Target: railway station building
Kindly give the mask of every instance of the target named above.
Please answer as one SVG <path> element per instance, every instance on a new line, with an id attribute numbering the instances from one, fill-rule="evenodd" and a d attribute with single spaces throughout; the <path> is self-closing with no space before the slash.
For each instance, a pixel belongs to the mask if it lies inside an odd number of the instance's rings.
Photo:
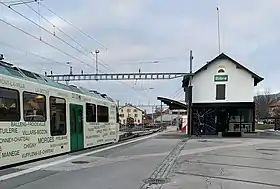
<path id="1" fill-rule="evenodd" d="M 191 112 L 188 116 L 189 123 L 188 132 L 190 134 L 195 134 L 198 129 L 202 130 L 204 135 L 215 135 L 221 133 L 225 135 L 229 133 L 255 132 L 255 114 L 254 91 L 255 86 L 264 79 L 242 65 L 237 61 L 222 53 L 207 63 L 195 72 L 194 72 L 192 76 L 185 76 L 183 80 L 183 86 L 186 96 L 186 100 L 191 107 L 189 112 Z"/>

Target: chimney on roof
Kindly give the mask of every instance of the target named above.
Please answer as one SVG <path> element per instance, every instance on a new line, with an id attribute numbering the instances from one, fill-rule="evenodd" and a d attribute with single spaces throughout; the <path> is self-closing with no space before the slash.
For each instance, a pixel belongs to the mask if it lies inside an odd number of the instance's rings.
<path id="1" fill-rule="evenodd" d="M 0 54 L 0 61 L 3 60 L 4 60 L 4 55 L 2 54 Z"/>

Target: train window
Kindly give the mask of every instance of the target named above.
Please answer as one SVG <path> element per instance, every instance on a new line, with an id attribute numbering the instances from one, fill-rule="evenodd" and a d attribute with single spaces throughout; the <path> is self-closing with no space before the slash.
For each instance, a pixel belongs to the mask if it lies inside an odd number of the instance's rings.
<path id="1" fill-rule="evenodd" d="M 108 107 L 99 105 L 97 105 L 97 122 L 109 122 L 109 112 Z"/>
<path id="2" fill-rule="evenodd" d="M 46 120 L 46 98 L 44 95 L 40 94 L 33 93 L 27 92 L 23 92 L 23 97 L 24 121 L 35 122 L 45 122 Z"/>
<path id="3" fill-rule="evenodd" d="M 0 121 L 20 121 L 20 105 L 19 96 L 19 92 L 16 90 L 4 88 L 0 88 Z"/>
<path id="4" fill-rule="evenodd" d="M 66 126 L 66 101 L 65 99 L 51 96 L 49 99 L 50 107 L 50 122 L 51 136 L 67 135 L 65 134 L 67 133 Z"/>
<path id="5" fill-rule="evenodd" d="M 96 105 L 94 104 L 86 103 L 86 122 L 96 122 Z"/>
<path id="6" fill-rule="evenodd" d="M 37 79 L 32 72 L 22 69 L 20 69 L 26 76 L 33 79 Z"/>

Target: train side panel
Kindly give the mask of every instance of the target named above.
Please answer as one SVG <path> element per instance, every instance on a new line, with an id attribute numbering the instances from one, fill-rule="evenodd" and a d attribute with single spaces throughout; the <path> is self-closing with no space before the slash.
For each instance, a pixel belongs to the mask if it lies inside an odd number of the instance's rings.
<path id="1" fill-rule="evenodd" d="M 110 102 L 84 95 L 77 94 L 36 83 L 10 77 L 0 75 L 0 89 L 2 93 L 0 100 L 2 105 L 10 107 L 0 107 L 0 114 L 7 117 L 2 116 L 0 123 L 0 167 L 45 157 L 72 151 L 71 150 L 71 121 L 72 117 L 70 113 L 70 104 L 80 105 L 82 109 L 83 148 L 85 148 L 107 143 L 116 141 L 117 137 L 118 127 L 116 123 L 115 112 L 113 111 L 115 104 Z M 86 104 L 87 102 L 108 107 L 109 118 L 108 122 L 103 123 L 95 122 L 90 123 L 86 121 L 87 117 Z M 32 108 L 32 103 L 36 98 L 38 102 L 39 97 L 42 101 L 40 106 L 45 107 L 45 112 L 32 113 L 33 109 L 26 107 L 29 103 Z M 14 111 L 13 113 L 8 111 Z"/>

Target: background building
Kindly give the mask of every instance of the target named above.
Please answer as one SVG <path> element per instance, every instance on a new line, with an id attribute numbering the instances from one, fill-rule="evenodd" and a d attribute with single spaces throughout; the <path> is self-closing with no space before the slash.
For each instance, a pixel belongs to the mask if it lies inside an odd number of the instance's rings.
<path id="1" fill-rule="evenodd" d="M 138 108 L 130 104 L 126 104 L 126 105 L 119 108 L 119 119 L 121 124 L 142 124 L 145 116 L 145 111 Z"/>

